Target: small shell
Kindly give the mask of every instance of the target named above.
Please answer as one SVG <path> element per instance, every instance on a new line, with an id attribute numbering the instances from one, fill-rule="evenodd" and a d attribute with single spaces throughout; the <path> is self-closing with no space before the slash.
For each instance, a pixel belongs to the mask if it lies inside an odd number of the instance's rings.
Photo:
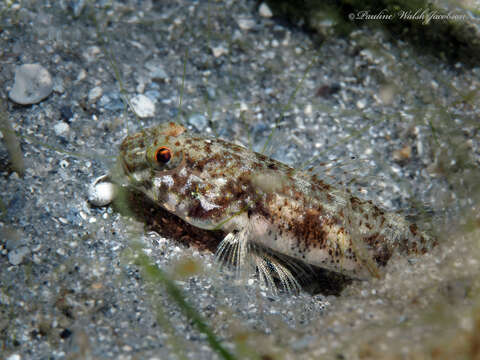
<path id="1" fill-rule="evenodd" d="M 110 179 L 108 175 L 103 175 L 94 180 L 94 182 L 90 185 L 88 193 L 88 200 L 92 205 L 100 207 L 106 206 L 110 204 L 114 199 L 117 192 L 116 185 L 109 181 Z"/>

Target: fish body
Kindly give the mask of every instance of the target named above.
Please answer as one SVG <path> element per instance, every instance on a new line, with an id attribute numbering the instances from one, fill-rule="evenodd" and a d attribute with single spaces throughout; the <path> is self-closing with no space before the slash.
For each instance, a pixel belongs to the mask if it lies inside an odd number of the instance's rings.
<path id="1" fill-rule="evenodd" d="M 402 216 L 385 211 L 371 202 L 360 199 L 346 191 L 328 184 L 310 173 L 298 171 L 280 162 L 232 143 L 217 138 L 206 138 L 190 134 L 183 126 L 171 122 L 141 131 L 126 138 L 120 146 L 119 164 L 131 185 L 143 192 L 155 202 L 194 226 L 206 229 L 221 229 L 227 234 L 219 246 L 217 256 L 242 268 L 252 260 L 257 269 L 270 283 L 272 270 L 283 281 L 294 283 L 289 269 L 282 261 L 282 256 L 359 278 L 377 276 L 396 250 L 406 254 L 424 254 L 435 244 L 435 240 L 419 231 L 415 225 L 406 221 Z"/>

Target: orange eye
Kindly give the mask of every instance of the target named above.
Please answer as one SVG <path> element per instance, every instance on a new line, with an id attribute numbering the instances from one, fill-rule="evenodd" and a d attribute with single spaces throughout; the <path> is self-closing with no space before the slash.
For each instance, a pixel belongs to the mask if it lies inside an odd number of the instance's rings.
<path id="1" fill-rule="evenodd" d="M 156 150 L 154 158 L 158 163 L 164 164 L 168 163 L 172 156 L 171 150 L 169 148 L 165 147 L 160 147 Z"/>

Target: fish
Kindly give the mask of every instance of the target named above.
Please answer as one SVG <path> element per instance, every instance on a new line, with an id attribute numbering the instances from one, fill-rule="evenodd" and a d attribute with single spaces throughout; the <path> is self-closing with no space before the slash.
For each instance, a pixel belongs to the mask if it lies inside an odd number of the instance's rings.
<path id="1" fill-rule="evenodd" d="M 174 122 L 166 122 L 127 136 L 120 145 L 117 166 L 126 183 L 142 193 L 155 203 L 195 227 L 210 230 L 221 230 L 225 235 L 214 254 L 220 262 L 233 265 L 239 275 L 256 271 L 263 283 L 275 288 L 279 285 L 288 291 L 298 291 L 299 285 L 296 272 L 303 267 L 295 264 L 319 267 L 359 279 L 379 278 L 394 252 L 414 256 L 426 253 L 437 244 L 436 239 L 419 230 L 415 224 L 408 221 L 402 215 L 384 210 L 369 200 L 361 199 L 347 190 L 329 183 L 308 171 L 300 171 L 265 155 L 219 138 L 205 137 L 191 133 L 183 126 Z"/>

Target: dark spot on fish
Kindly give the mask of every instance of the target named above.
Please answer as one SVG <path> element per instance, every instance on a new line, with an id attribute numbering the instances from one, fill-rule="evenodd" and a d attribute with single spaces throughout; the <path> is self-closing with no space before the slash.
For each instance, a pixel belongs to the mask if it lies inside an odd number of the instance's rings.
<path id="1" fill-rule="evenodd" d="M 415 224 L 411 224 L 409 228 L 410 228 L 410 230 L 413 235 L 417 235 L 418 228 L 417 227 Z"/>

